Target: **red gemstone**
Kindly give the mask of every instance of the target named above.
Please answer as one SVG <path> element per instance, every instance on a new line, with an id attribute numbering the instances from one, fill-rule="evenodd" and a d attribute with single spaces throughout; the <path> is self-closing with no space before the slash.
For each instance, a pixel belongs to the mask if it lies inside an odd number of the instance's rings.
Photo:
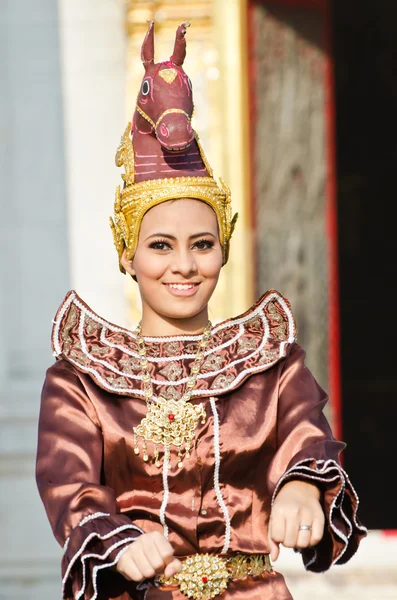
<path id="1" fill-rule="evenodd" d="M 208 581 L 208 577 L 204 576 L 202 578 L 202 582 L 205 583 L 209 582 Z"/>
<path id="2" fill-rule="evenodd" d="M 173 413 L 169 413 L 171 414 L 168 414 L 168 418 L 171 422 L 172 421 L 175 419 L 175 415 Z"/>

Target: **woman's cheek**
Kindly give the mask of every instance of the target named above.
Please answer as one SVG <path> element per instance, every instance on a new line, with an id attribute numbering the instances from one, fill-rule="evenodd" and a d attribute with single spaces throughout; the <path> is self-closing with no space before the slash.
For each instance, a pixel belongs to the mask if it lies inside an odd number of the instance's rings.
<path id="1" fill-rule="evenodd" d="M 214 251 L 205 254 L 200 256 L 198 262 L 202 274 L 211 277 L 217 276 L 219 274 L 222 267 L 222 255 L 221 251 Z"/>
<path id="2" fill-rule="evenodd" d="M 147 253 L 142 252 L 137 259 L 135 267 L 138 277 L 141 276 L 141 279 L 154 280 L 158 279 L 163 273 L 165 269 L 166 257 L 153 254 L 154 253 L 146 252 Z"/>
<path id="3" fill-rule="evenodd" d="M 218 261 L 220 262 L 216 265 L 212 264 L 209 270 L 208 271 L 208 277 L 217 281 L 220 275 L 221 270 L 222 266 L 222 261 Z"/>

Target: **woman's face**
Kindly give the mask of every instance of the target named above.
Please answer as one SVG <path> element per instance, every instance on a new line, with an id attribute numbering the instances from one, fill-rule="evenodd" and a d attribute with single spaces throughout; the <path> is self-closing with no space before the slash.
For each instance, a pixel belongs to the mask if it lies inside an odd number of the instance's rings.
<path id="1" fill-rule="evenodd" d="M 159 317 L 168 321 L 194 318 L 196 322 L 207 318 L 207 304 L 216 286 L 222 265 L 222 251 L 220 243 L 216 216 L 213 210 L 206 203 L 192 199 L 181 199 L 159 204 L 148 211 L 142 220 L 136 252 L 132 260 L 127 261 L 124 253 L 121 262 L 128 273 L 136 276 L 142 300 L 143 318 L 146 322 Z"/>

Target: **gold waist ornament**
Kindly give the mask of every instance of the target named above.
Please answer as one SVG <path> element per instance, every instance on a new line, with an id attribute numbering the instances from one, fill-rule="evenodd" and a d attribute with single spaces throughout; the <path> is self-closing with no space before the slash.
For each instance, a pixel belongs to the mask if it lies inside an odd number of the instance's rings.
<path id="1" fill-rule="evenodd" d="M 166 586 L 177 586 L 184 595 L 195 600 L 209 600 L 224 592 L 232 579 L 244 579 L 249 576 L 259 576 L 264 573 L 272 571 L 269 554 L 247 554 L 239 553 L 230 557 L 214 554 L 197 554 L 182 560 L 182 571 L 168 579 L 163 576 L 157 578 L 156 583 Z"/>

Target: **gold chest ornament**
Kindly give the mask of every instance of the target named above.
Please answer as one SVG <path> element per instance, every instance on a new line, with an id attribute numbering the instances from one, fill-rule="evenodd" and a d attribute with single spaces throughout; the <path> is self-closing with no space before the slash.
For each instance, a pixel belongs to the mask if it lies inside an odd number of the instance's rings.
<path id="1" fill-rule="evenodd" d="M 163 450 L 165 458 L 169 459 L 171 446 L 175 446 L 178 450 L 178 467 L 182 467 L 184 457 L 189 458 L 198 420 L 201 418 L 201 424 L 205 423 L 206 413 L 203 404 L 193 405 L 189 402 L 202 364 L 205 356 L 204 352 L 210 341 L 212 325 L 209 321 L 199 342 L 197 351 L 186 386 L 186 390 L 179 400 L 172 399 L 168 400 L 161 396 L 154 398 L 146 351 L 145 343 L 141 333 L 141 324 L 137 325 L 136 338 L 142 372 L 143 389 L 147 405 L 147 413 L 138 426 L 134 428 L 134 454 L 140 454 L 139 439 L 142 438 L 143 460 L 148 462 L 149 458 L 147 444 L 148 440 L 154 444 L 154 460 L 157 467 L 161 465 L 159 454 Z"/>

